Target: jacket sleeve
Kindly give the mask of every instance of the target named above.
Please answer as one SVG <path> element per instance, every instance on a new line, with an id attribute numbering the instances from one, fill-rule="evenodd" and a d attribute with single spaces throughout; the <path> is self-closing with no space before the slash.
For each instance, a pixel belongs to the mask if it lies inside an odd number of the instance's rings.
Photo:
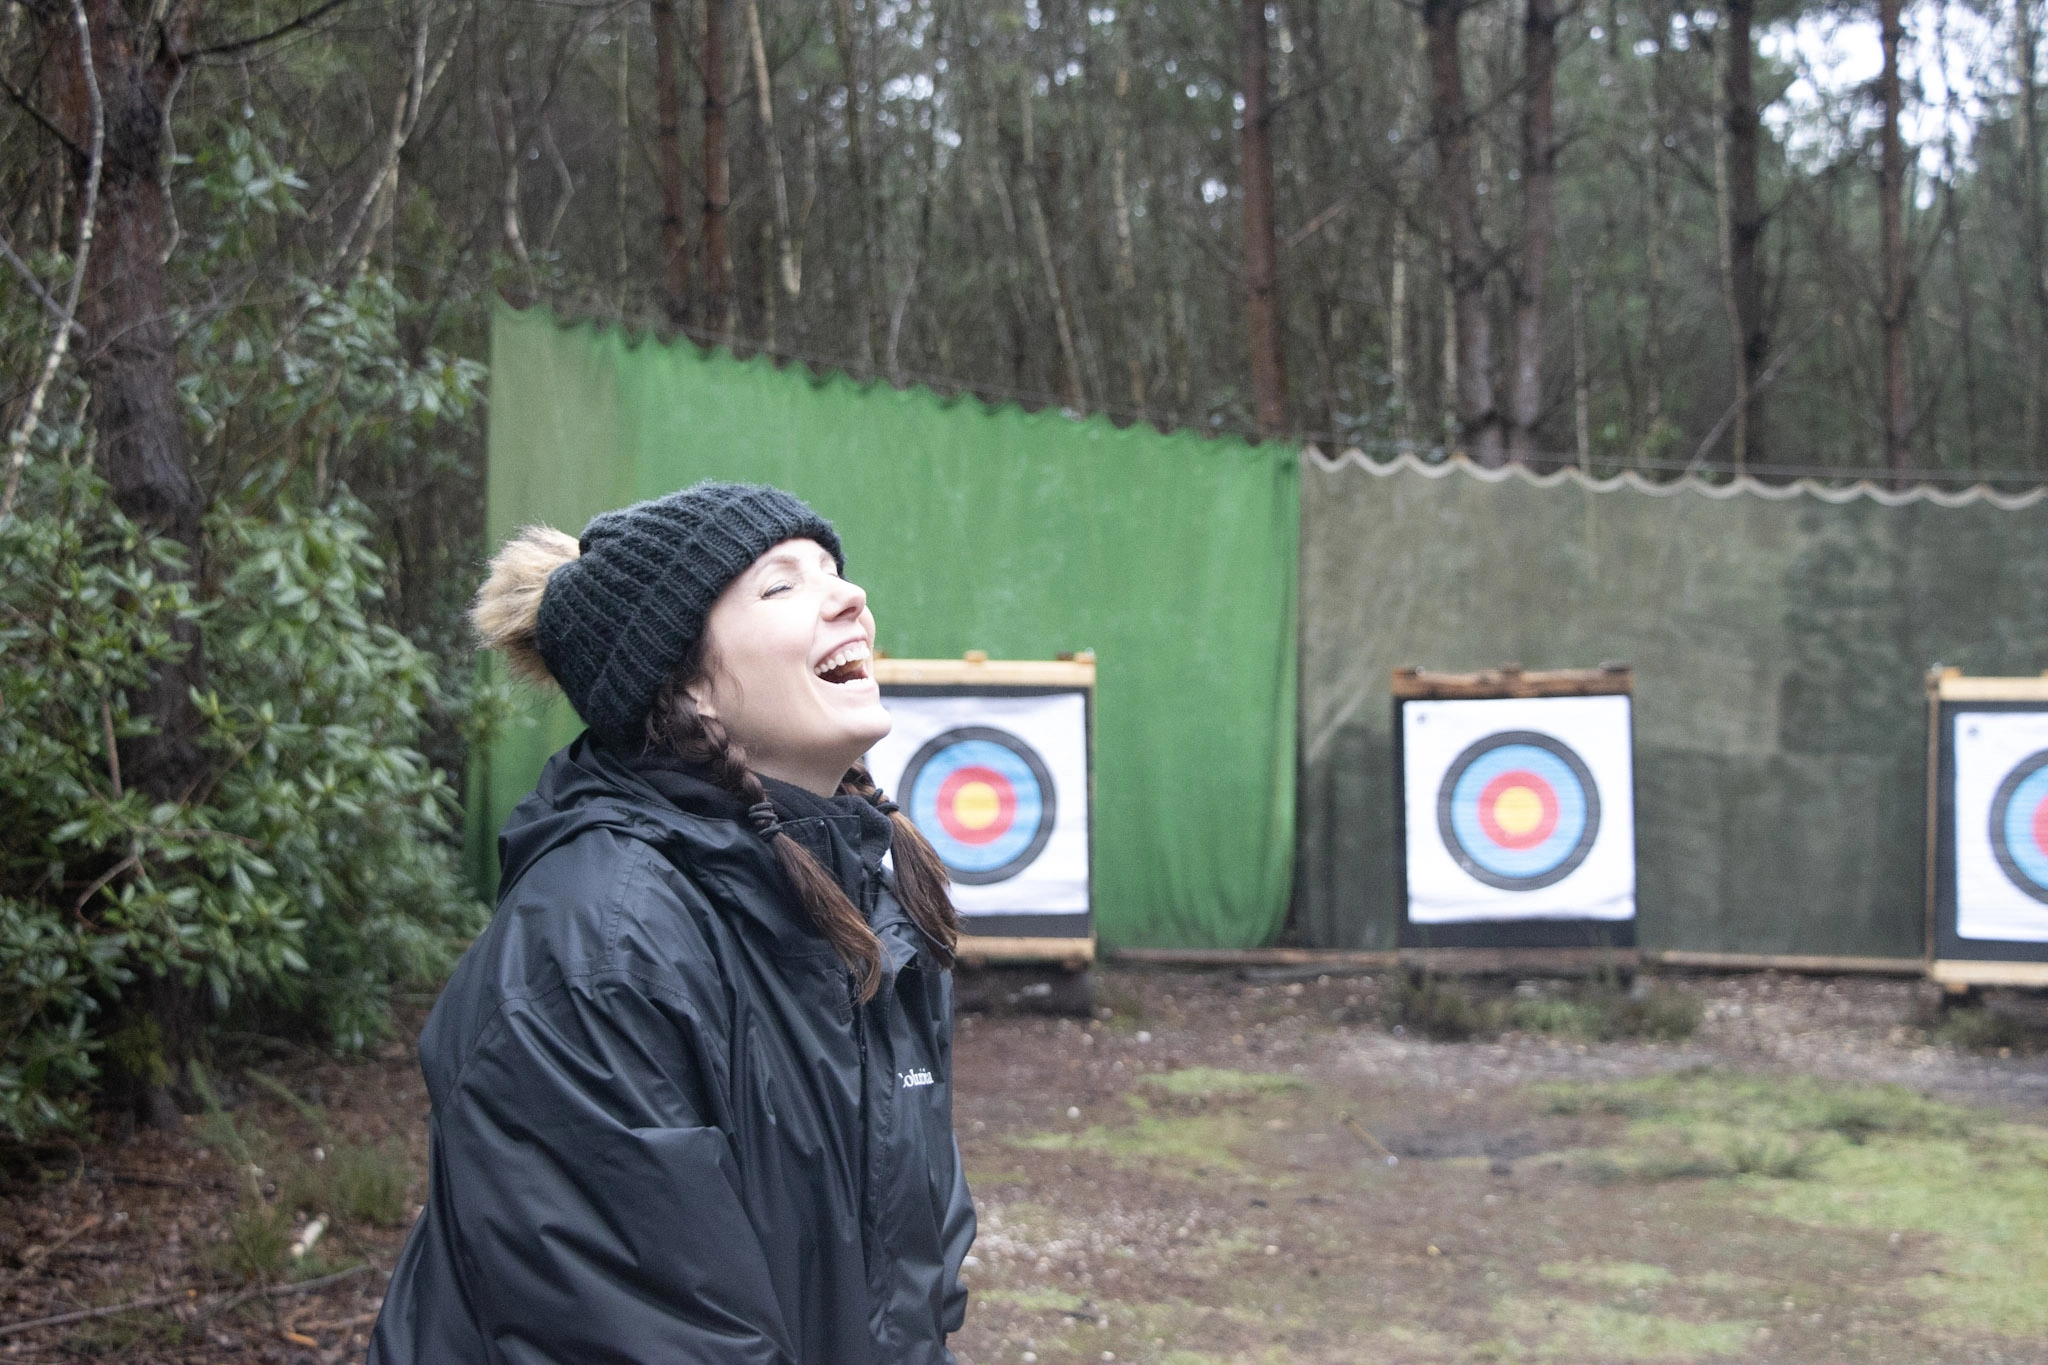
<path id="1" fill-rule="evenodd" d="M 955 1138 L 952 1145 L 953 1180 L 941 1230 L 946 1278 L 945 1300 L 941 1327 L 948 1336 L 963 1327 L 969 1293 L 961 1278 L 961 1269 L 977 1232 L 977 1219 L 964 1173 L 964 1164 Z"/>
<path id="2" fill-rule="evenodd" d="M 947 1336 L 962 1329 L 970 1293 L 960 1278 L 963 1265 L 977 1234 L 977 1217 L 965 1176 L 964 1164 L 956 1134 L 950 1142 L 952 1177 L 940 1230 L 945 1280 L 941 1329 Z M 942 1008 L 939 1013 L 939 1038 L 949 1082 L 947 1099 L 949 1126 L 951 1121 L 953 1029 L 955 998 L 953 977 L 950 969 L 942 974 Z"/>
<path id="3" fill-rule="evenodd" d="M 754 1365 L 796 1365 L 760 1243 L 739 1197 L 739 1174 L 728 1136 L 710 1120 L 721 1110 L 709 1059 L 724 1055 L 689 1004 L 619 973 L 561 987 L 538 1000 L 510 1002 L 481 1038 L 440 1121 L 463 1279 L 493 1359 L 511 1363 L 693 1361 Z"/>

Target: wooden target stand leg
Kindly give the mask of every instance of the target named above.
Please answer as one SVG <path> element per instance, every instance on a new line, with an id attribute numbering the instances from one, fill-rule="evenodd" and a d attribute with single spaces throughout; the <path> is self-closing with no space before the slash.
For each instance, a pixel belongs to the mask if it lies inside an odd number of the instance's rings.
<path id="1" fill-rule="evenodd" d="M 1091 1017 L 1094 1009 L 1093 975 L 1096 947 L 1093 937 L 1071 939 L 993 938 L 963 934 L 959 940 L 954 978 L 956 1011 L 980 1013 L 1023 1013 L 1075 1017 Z"/>

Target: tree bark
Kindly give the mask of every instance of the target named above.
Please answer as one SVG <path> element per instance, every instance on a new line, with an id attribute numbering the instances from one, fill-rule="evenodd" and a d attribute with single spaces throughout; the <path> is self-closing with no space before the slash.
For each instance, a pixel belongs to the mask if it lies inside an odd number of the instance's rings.
<path id="1" fill-rule="evenodd" d="M 166 34 L 152 58 L 119 0 L 85 0 L 93 59 L 103 109 L 104 136 L 97 220 L 77 318 L 87 338 L 80 360 L 91 391 L 90 415 L 98 438 L 97 456 L 117 507 L 140 527 L 185 548 L 185 564 L 158 568 L 159 575 L 193 575 L 200 560 L 202 500 L 194 479 L 188 438 L 176 391 L 175 334 L 171 325 L 165 255 L 167 208 L 163 193 L 164 99 L 179 69 L 178 32 Z M 164 664 L 129 702 L 131 713 L 150 721 L 151 733 L 122 742 L 119 753 L 124 781 L 157 802 L 182 802 L 202 781 L 206 760 L 195 741 L 203 725 L 190 696 L 205 681 L 197 631 L 189 621 L 172 627 L 185 652 Z M 179 1118 L 166 1087 L 201 1045 L 205 997 L 177 980 L 143 974 L 120 1008 L 125 1021 L 151 1027 L 168 1074 L 150 1066 L 133 1075 L 109 1075 L 109 1099 L 134 1106 L 137 1117 L 153 1126 L 175 1127 Z M 46 21 L 59 117 L 75 147 L 90 142 L 90 93 L 68 9 L 54 9 Z M 81 182 L 89 168 L 81 162 L 73 167 Z"/>
<path id="2" fill-rule="evenodd" d="M 775 234 L 782 287 L 792 300 L 799 297 L 801 289 L 801 268 L 792 225 L 785 169 L 774 122 L 773 87 L 756 0 L 744 0 L 751 60 L 755 79 L 757 108 L 768 153 L 774 204 L 773 230 Z"/>
<path id="3" fill-rule="evenodd" d="M 1275 436 L 1287 428 L 1287 401 L 1283 338 L 1279 313 L 1277 251 L 1275 236 L 1267 25 L 1264 0 L 1241 0 L 1239 32 L 1241 83 L 1244 105 L 1241 153 L 1247 339 L 1257 426 L 1262 435 Z"/>
<path id="4" fill-rule="evenodd" d="M 1732 462 L 1737 473 L 1761 459 L 1763 450 L 1763 388 L 1758 381 L 1768 360 L 1769 336 L 1764 315 L 1760 248 L 1766 222 L 1759 200 L 1757 163 L 1761 121 L 1754 96 L 1752 31 L 1756 0 L 1729 0 L 1722 44 L 1723 73 L 1716 170 L 1722 183 L 1721 206 L 1725 302 L 1729 313 L 1735 364 L 1737 408 L 1732 441 Z"/>
<path id="5" fill-rule="evenodd" d="M 1086 411 L 1087 401 L 1072 322 L 1052 246 L 1049 227 L 1037 185 L 1037 167 L 1032 88 L 1028 78 L 1020 84 L 1022 129 L 1022 176 L 1026 208 L 1031 221 L 1036 250 L 1053 315 L 1062 368 L 1063 402 L 1076 411 Z"/>
<path id="6" fill-rule="evenodd" d="M 1645 335 L 1645 378 L 1640 431 L 1634 447 L 1638 462 L 1647 461 L 1662 444 L 1665 349 L 1664 304 L 1667 273 L 1665 249 L 1670 207 L 1665 181 L 1665 150 L 1666 122 L 1661 85 L 1667 62 L 1665 43 L 1660 35 L 1647 76 L 1647 113 L 1652 134 L 1647 167 L 1647 200 L 1645 218 L 1646 312 Z"/>
<path id="7" fill-rule="evenodd" d="M 677 26 L 674 0 L 649 0 L 655 50 L 657 98 L 656 156 L 662 203 L 661 226 L 661 280 L 663 309 L 671 325 L 688 326 L 692 313 L 691 267 L 685 228 L 685 181 L 681 142 L 681 100 Z"/>
<path id="8" fill-rule="evenodd" d="M 885 315 L 883 265 L 880 235 L 879 188 L 873 185 L 862 123 L 859 49 L 851 0 L 831 0 L 831 16 L 844 84 L 849 163 L 861 251 L 863 282 L 860 296 L 862 309 L 861 362 L 870 369 L 881 349 Z"/>
<path id="9" fill-rule="evenodd" d="M 1554 98 L 1558 17 L 1554 0 L 1526 0 L 1524 23 L 1524 104 L 1521 122 L 1521 156 L 1523 223 L 1521 268 L 1515 280 L 1513 379 L 1509 399 L 1511 429 L 1509 459 L 1530 463 L 1538 453 L 1537 427 L 1542 413 L 1542 354 L 1544 305 L 1555 222 L 1555 167 Z"/>
<path id="10" fill-rule="evenodd" d="M 2016 123 L 2019 143 L 2021 222 L 2026 257 L 2027 291 L 2034 305 L 2019 333 L 2022 353 L 2023 439 L 2027 458 L 2037 462 L 2041 459 L 2041 397 L 2042 339 L 2048 332 L 2048 250 L 2044 250 L 2044 237 L 2040 159 L 2038 46 L 2040 38 L 2034 10 L 2035 0 L 2015 0 L 2016 40 L 2020 79 Z"/>
<path id="11" fill-rule="evenodd" d="M 1398 450 L 1405 452 L 1411 448 L 1413 440 L 1408 329 L 1408 226 L 1405 180 L 1397 181 L 1390 251 L 1391 263 L 1388 316 L 1388 345 L 1394 442 Z"/>
<path id="12" fill-rule="evenodd" d="M 1906 160 L 1900 127 L 1903 95 L 1898 54 L 1903 37 L 1902 0 L 1880 0 L 1883 65 L 1879 81 L 1882 122 L 1879 172 L 1882 296 L 1880 319 L 1882 336 L 1885 458 L 1895 488 L 1905 487 L 1912 461 L 1910 398 L 1907 367 L 1908 314 L 1912 293 L 1906 261 L 1903 218 Z"/>
<path id="13" fill-rule="evenodd" d="M 705 320 L 721 339 L 729 342 L 734 323 L 726 227 L 730 201 L 730 170 L 727 146 L 727 110 L 725 41 L 728 17 L 728 0 L 703 0 L 704 37 L 699 56 L 699 70 L 703 89 L 704 171 L 705 189 L 700 237 L 705 285 Z"/>
<path id="14" fill-rule="evenodd" d="M 1111 114 L 1112 202 L 1116 240 L 1115 277 L 1121 317 L 1121 341 L 1125 356 L 1130 402 L 1134 411 L 1142 411 L 1147 401 L 1147 388 L 1143 363 L 1135 250 L 1127 180 L 1128 104 L 1131 78 L 1130 65 L 1132 12 L 1127 5 L 1116 18 L 1117 65 Z"/>
<path id="15" fill-rule="evenodd" d="M 1578 465 L 1583 470 L 1590 470 L 1591 460 L 1590 425 L 1590 400 L 1591 388 L 1584 323 L 1584 286 L 1582 273 L 1575 269 L 1572 273 L 1570 303 L 1571 315 L 1574 409 L 1574 428 Z"/>
<path id="16" fill-rule="evenodd" d="M 1493 342 L 1485 295 L 1486 263 L 1479 222 L 1473 163 L 1472 124 L 1463 88 L 1459 30 L 1465 10 L 1464 0 L 1423 0 L 1422 11 L 1431 81 L 1431 126 L 1437 153 L 1438 192 L 1446 242 L 1446 282 L 1455 318 L 1457 424 L 1465 451 L 1483 467 L 1500 467 L 1506 457 L 1493 383 Z"/>

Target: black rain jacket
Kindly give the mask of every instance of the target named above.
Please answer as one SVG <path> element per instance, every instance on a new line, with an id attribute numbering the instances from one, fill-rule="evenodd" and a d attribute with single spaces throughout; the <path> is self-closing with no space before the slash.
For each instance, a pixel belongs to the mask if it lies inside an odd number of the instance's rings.
<path id="1" fill-rule="evenodd" d="M 828 801 L 776 784 L 776 804 L 808 803 L 784 828 L 836 875 L 882 939 L 886 973 L 877 996 L 860 1006 L 848 972 L 809 923 L 772 853 L 729 793 L 660 761 L 627 761 L 586 736 L 555 755 L 501 833 L 502 892 L 494 920 L 464 957 L 425 1025 L 419 1049 L 432 1104 L 429 1199 L 399 1258 L 369 1349 L 369 1365 L 648 1362 L 678 1365 L 936 1365 L 953 1360 L 944 1337 L 961 1325 L 967 1293 L 957 1278 L 976 1225 L 951 1125 L 951 978 L 892 895 L 881 863 L 889 822 L 856 797 Z"/>

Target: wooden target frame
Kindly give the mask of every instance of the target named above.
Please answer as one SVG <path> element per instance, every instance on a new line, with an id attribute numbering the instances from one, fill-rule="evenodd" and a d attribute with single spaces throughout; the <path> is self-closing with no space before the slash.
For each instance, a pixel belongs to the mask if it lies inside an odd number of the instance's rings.
<path id="1" fill-rule="evenodd" d="M 976 933 L 970 916 L 963 915 L 956 956 L 966 965 L 1055 964 L 1076 972 L 1093 964 L 1098 954 L 1094 924 L 1094 694 L 1097 669 L 1092 651 L 1053 660 L 990 660 L 984 652 L 973 651 L 959 659 L 914 659 L 876 658 L 872 666 L 884 698 L 937 697 L 983 694 L 1015 698 L 1080 693 L 1083 699 L 1087 770 L 1087 850 L 1089 862 L 1088 910 L 1082 915 L 986 915 L 986 928 Z"/>
<path id="2" fill-rule="evenodd" d="M 1411 920 L 1408 785 L 1404 708 L 1412 702 L 1619 696 L 1633 699 L 1633 672 L 1626 664 L 1610 663 L 1587 669 L 1528 671 L 1515 664 L 1473 673 L 1436 672 L 1416 667 L 1395 668 L 1391 677 L 1395 807 L 1394 847 L 1395 893 L 1401 912 L 1398 943 L 1403 951 L 1424 950 L 1451 961 L 1466 956 L 1529 962 L 1585 958 L 1586 964 L 1630 966 L 1637 962 L 1635 912 L 1625 919 L 1599 920 L 1569 918 L 1458 922 L 1428 925 Z M 1628 794 L 1633 825 L 1633 781 Z"/>
<path id="3" fill-rule="evenodd" d="M 1928 761 L 1926 879 L 1925 883 L 1927 975 L 1955 994 L 1981 986 L 2048 987 L 2048 942 L 1963 936 L 1960 931 L 1964 909 L 1958 861 L 1968 859 L 1959 842 L 1957 725 L 1959 718 L 2033 715 L 2048 718 L 2048 672 L 2038 677 L 1965 676 L 1958 668 L 1938 668 L 1928 673 Z"/>

